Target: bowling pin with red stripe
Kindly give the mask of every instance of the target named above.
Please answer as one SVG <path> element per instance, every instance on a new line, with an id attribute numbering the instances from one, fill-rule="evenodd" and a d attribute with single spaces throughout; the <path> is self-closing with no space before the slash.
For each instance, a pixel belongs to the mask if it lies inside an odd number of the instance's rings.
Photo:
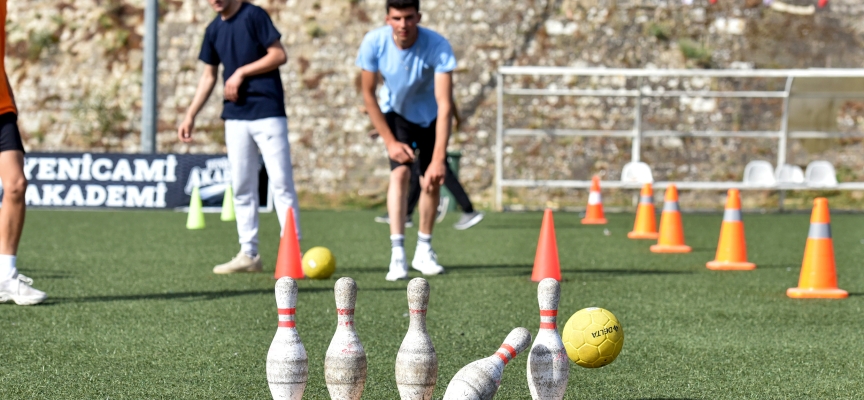
<path id="1" fill-rule="evenodd" d="M 308 378 L 308 360 L 306 352 L 295 325 L 295 316 L 298 288 L 296 281 L 289 277 L 282 277 L 277 282 L 275 288 L 278 316 L 278 327 L 268 352 L 266 368 L 267 378 L 273 399 L 286 400 L 300 400 L 305 390 Z"/>
<path id="2" fill-rule="evenodd" d="M 438 362 L 434 347 L 426 328 L 426 313 L 429 299 L 430 287 L 427 281 L 422 278 L 415 278 L 409 282 L 407 289 L 410 317 L 409 328 L 397 354 L 395 367 L 395 374 L 398 391 L 402 400 L 431 400 L 437 382 Z"/>
<path id="3" fill-rule="evenodd" d="M 352 278 L 343 277 L 336 282 L 334 290 L 338 320 L 336 331 L 327 350 L 324 363 L 325 382 L 332 400 L 360 400 L 363 391 L 367 375 L 367 360 L 365 352 L 354 326 L 354 312 L 357 294 L 357 287 L 355 282 Z"/>
<path id="4" fill-rule="evenodd" d="M 538 286 L 538 297 L 541 319 L 540 328 L 533 345 L 528 355 L 527 370 L 528 384 L 531 395 L 534 400 L 559 400 L 563 398 L 567 387 L 569 372 L 569 360 L 562 340 L 557 330 L 557 317 L 560 294 L 560 283 L 554 279 L 546 278 L 541 281 Z"/>
<path id="5" fill-rule="evenodd" d="M 531 334 L 527 329 L 520 327 L 513 330 L 506 338 L 501 346 L 495 354 L 489 357 L 470 363 L 457 372 L 450 382 L 444 396 L 443 400 L 489 400 L 493 398 L 500 386 L 503 370 L 507 363 L 528 347 L 531 342 Z"/>

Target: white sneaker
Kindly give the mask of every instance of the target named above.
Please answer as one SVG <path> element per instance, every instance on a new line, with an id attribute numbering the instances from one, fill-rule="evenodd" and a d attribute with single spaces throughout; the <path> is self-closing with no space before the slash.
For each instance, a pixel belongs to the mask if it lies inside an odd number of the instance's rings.
<path id="1" fill-rule="evenodd" d="M 248 272 L 262 272 L 262 266 L 260 258 L 260 254 L 253 258 L 241 251 L 232 260 L 227 263 L 215 266 L 213 270 L 214 274 L 226 274 Z"/>
<path id="2" fill-rule="evenodd" d="M 47 294 L 31 287 L 32 279 L 17 273 L 13 278 L 0 282 L 0 302 L 14 301 L 17 305 L 34 305 L 42 302 L 47 298 Z"/>
<path id="3" fill-rule="evenodd" d="M 437 255 L 434 250 L 430 247 L 428 251 L 416 250 L 412 263 L 412 267 L 425 275 L 436 275 L 444 273 L 444 268 L 437 263 Z"/>
<path id="4" fill-rule="evenodd" d="M 388 281 L 394 281 L 406 279 L 408 278 L 408 269 L 407 264 L 404 258 L 391 258 L 389 270 L 385 278 Z"/>

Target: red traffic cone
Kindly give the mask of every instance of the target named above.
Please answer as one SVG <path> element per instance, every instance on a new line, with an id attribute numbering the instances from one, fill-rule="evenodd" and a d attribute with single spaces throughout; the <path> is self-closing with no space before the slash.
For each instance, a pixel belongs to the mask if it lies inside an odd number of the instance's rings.
<path id="1" fill-rule="evenodd" d="M 546 278 L 551 278 L 561 282 L 560 262 L 559 262 L 552 210 L 547 208 L 544 213 L 534 264 L 531 281 L 538 282 Z"/>
<path id="2" fill-rule="evenodd" d="M 302 267 L 300 247 L 296 232 L 296 227 L 293 208 L 289 207 L 287 212 L 283 235 L 280 240 L 280 244 L 276 264 L 274 278 L 277 279 L 288 276 L 294 279 L 303 279 L 304 275 Z"/>

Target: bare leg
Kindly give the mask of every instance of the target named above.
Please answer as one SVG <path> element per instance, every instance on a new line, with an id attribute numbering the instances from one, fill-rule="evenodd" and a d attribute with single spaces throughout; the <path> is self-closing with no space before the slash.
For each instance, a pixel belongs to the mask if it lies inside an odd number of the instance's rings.
<path id="1" fill-rule="evenodd" d="M 390 229 L 391 235 L 397 234 L 404 235 L 405 213 L 407 206 L 407 192 L 411 173 L 410 166 L 402 165 L 391 171 L 387 200 L 388 211 L 390 222 Z"/>
<path id="2" fill-rule="evenodd" d="M 0 207 L 0 254 L 7 255 L 16 255 L 25 219 L 25 194 L 27 182 L 23 172 L 23 152 L 15 150 L 0 152 L 0 179 L 3 185 L 3 192 L 2 207 Z"/>
<path id="3" fill-rule="evenodd" d="M 437 209 L 440 199 L 440 185 L 436 183 L 428 183 L 427 185 L 423 185 L 423 181 L 421 178 L 421 186 L 423 186 L 419 201 L 420 219 L 419 232 L 431 235 L 433 232 Z"/>

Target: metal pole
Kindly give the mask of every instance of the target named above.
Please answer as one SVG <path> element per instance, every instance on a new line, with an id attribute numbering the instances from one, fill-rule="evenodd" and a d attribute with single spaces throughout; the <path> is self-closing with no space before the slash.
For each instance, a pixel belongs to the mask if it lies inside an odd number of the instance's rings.
<path id="1" fill-rule="evenodd" d="M 631 145 L 631 162 L 639 162 L 641 159 L 641 149 L 642 127 L 642 119 L 641 106 L 642 94 L 641 87 L 642 79 L 640 76 L 637 80 L 637 89 L 639 94 L 636 100 L 634 115 L 634 126 L 633 137 Z"/>
<path id="2" fill-rule="evenodd" d="M 495 200 L 496 208 L 499 212 L 503 210 L 503 192 L 502 188 L 503 172 L 503 75 L 498 73 L 496 77 L 497 83 L 496 91 L 497 95 L 496 140 L 495 153 L 495 183 L 496 189 Z"/>
<path id="3" fill-rule="evenodd" d="M 787 78 L 784 94 L 785 94 L 783 101 L 783 113 L 781 123 L 781 130 L 778 142 L 777 169 L 781 168 L 786 164 L 787 152 L 787 146 L 789 131 L 788 123 L 791 91 L 794 80 L 794 75 Z M 778 197 L 778 207 L 780 212 L 784 211 L 785 195 L 785 190 L 781 190 Z"/>
<path id="4" fill-rule="evenodd" d="M 787 79 L 785 90 L 785 95 L 783 99 L 783 113 L 781 123 L 781 129 L 778 147 L 778 155 L 777 164 L 779 168 L 786 163 L 788 134 L 789 132 L 788 125 L 791 90 L 795 78 L 790 76 Z"/>
<path id="5" fill-rule="evenodd" d="M 157 100 L 157 95 L 156 91 L 158 82 L 157 74 L 158 32 L 158 0 L 147 0 L 145 12 L 144 57 L 143 64 L 143 99 L 141 133 L 141 153 L 151 154 L 156 152 Z"/>

